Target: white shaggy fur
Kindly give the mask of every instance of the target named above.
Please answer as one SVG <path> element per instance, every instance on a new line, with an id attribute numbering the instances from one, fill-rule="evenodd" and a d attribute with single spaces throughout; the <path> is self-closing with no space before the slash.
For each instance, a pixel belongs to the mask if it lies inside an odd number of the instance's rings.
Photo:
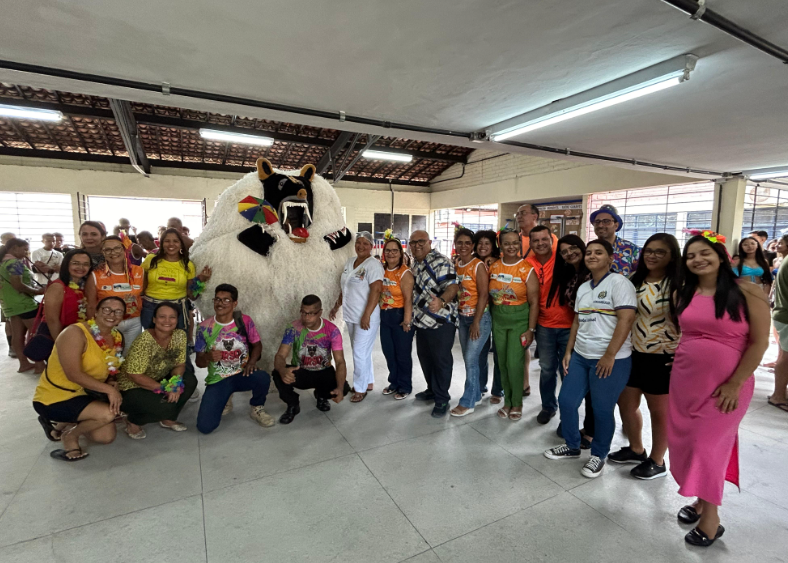
<path id="1" fill-rule="evenodd" d="M 207 264 L 214 272 L 203 294 L 197 302 L 197 306 L 205 319 L 214 314 L 212 302 L 215 287 L 223 282 L 234 285 L 239 291 L 239 309 L 252 318 L 256 325 L 263 345 L 263 351 L 259 367 L 270 372 L 273 368 L 273 360 L 287 325 L 299 316 L 300 301 L 306 294 L 316 294 L 322 299 L 325 318 L 340 294 L 340 278 L 345 262 L 355 253 L 352 241 L 339 250 L 332 251 L 322 237 L 344 227 L 339 199 L 331 185 L 322 176 L 315 176 L 311 185 L 314 199 L 312 223 L 307 242 L 302 244 L 292 242 L 278 223 L 268 227 L 268 231 L 277 239 L 267 256 L 261 256 L 238 241 L 237 235 L 253 224 L 238 213 L 238 202 L 250 195 L 263 199 L 263 189 L 256 172 L 251 172 L 224 191 L 218 199 L 218 203 L 205 228 L 194 244 L 190 253 L 198 272 Z M 298 171 L 279 173 L 297 175 Z"/>

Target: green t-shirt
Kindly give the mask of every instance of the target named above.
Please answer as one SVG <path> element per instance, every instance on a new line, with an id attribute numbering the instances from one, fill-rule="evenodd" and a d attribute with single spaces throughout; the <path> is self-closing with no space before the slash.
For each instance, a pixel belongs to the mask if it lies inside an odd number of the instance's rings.
<path id="1" fill-rule="evenodd" d="M 774 300 L 773 319 L 784 324 L 788 324 L 788 259 L 782 261 L 779 267 L 778 272 L 774 281 Z"/>
<path id="2" fill-rule="evenodd" d="M 32 273 L 25 265 L 23 261 L 18 259 L 11 259 L 3 261 L 0 265 L 0 304 L 4 315 L 8 318 L 38 309 L 38 304 L 32 296 L 18 291 L 11 285 L 10 281 L 12 276 L 21 276 L 22 282 L 26 285 L 31 285 Z"/>

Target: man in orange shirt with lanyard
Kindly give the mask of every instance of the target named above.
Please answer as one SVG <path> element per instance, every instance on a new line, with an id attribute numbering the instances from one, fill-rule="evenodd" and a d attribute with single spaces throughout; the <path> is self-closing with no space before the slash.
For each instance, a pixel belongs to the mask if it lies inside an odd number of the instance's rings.
<path id="1" fill-rule="evenodd" d="M 551 232 L 548 227 L 539 225 L 529 231 L 529 247 L 531 251 L 526 259 L 533 267 L 540 286 L 540 301 L 538 322 L 535 339 L 539 350 L 540 378 L 540 391 L 542 408 L 536 419 L 541 424 L 547 424 L 558 410 L 556 395 L 557 379 L 560 371 L 562 379 L 564 375 L 561 361 L 566 351 L 575 312 L 567 305 L 560 305 L 557 295 L 548 305 L 548 297 L 552 281 L 556 255 L 551 243 Z"/>

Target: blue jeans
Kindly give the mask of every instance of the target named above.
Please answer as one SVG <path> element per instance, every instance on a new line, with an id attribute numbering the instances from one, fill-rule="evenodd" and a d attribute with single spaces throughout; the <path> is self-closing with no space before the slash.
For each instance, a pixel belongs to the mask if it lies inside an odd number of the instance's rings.
<path id="1" fill-rule="evenodd" d="M 538 325 L 536 331 L 536 341 L 539 352 L 540 378 L 540 390 L 542 409 L 549 412 L 555 412 L 558 408 L 558 402 L 556 398 L 556 391 L 558 376 L 563 380 L 565 375 L 562 365 L 562 361 L 565 354 L 571 330 L 570 328 L 549 328 Z"/>
<path id="2" fill-rule="evenodd" d="M 489 354 L 491 350 L 493 354 L 493 378 L 491 395 L 502 398 L 503 394 L 500 371 L 498 364 L 497 353 L 492 335 L 490 337 L 483 347 L 481 352 L 479 361 L 480 377 L 480 385 L 483 394 L 488 392 L 489 368 Z"/>
<path id="3" fill-rule="evenodd" d="M 142 301 L 142 308 L 140 316 L 142 331 L 153 327 L 153 317 L 155 309 L 158 304 L 154 304 L 144 299 Z M 181 303 L 174 301 L 172 303 L 178 313 L 177 329 L 186 330 L 186 326 Z"/>
<path id="4" fill-rule="evenodd" d="M 590 453 L 604 460 L 608 455 L 615 428 L 615 408 L 620 394 L 626 386 L 631 370 L 632 361 L 630 357 L 615 360 L 610 376 L 601 379 L 595 372 L 598 360 L 586 358 L 573 351 L 568 373 L 563 382 L 559 397 L 562 433 L 568 447 L 575 449 L 580 449 L 581 438 L 579 424 L 578 408 L 589 391 L 592 399 L 595 425 L 594 437 Z"/>
<path id="5" fill-rule="evenodd" d="M 479 361 L 480 352 L 488 341 L 490 336 L 492 323 L 490 312 L 486 310 L 479 321 L 479 338 L 475 340 L 470 338 L 470 329 L 474 320 L 474 316 L 459 316 L 459 337 L 465 365 L 466 376 L 464 393 L 459 402 L 460 407 L 473 408 L 481 399 L 481 391 Z"/>
<path id="6" fill-rule="evenodd" d="M 240 373 L 225 378 L 218 382 L 206 385 L 205 391 L 202 398 L 197 418 L 197 430 L 204 434 L 208 434 L 217 429 L 221 421 L 222 412 L 230 397 L 234 392 L 252 391 L 251 406 L 259 406 L 265 404 L 270 384 L 270 377 L 268 373 L 262 370 L 257 370 L 246 376 Z"/>
<path id="7" fill-rule="evenodd" d="M 412 344 L 415 331 L 413 327 L 406 333 L 400 325 L 404 319 L 404 308 L 384 309 L 380 311 L 380 338 L 382 350 L 386 360 L 389 373 L 388 381 L 390 387 L 399 393 L 407 394 L 412 392 Z"/>

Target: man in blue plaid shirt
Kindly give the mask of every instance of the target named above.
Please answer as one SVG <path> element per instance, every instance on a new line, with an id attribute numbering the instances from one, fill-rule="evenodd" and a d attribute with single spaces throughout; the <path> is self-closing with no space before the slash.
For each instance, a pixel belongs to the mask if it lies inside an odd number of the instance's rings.
<path id="1" fill-rule="evenodd" d="M 445 416 L 448 410 L 450 398 L 449 392 L 453 366 L 452 347 L 454 343 L 456 327 L 458 321 L 456 297 L 459 288 L 454 267 L 448 258 L 431 248 L 431 239 L 426 231 L 416 231 L 411 235 L 409 243 L 414 262 L 411 268 L 415 278 L 413 293 L 413 325 L 416 329 L 416 342 L 418 358 L 427 384 L 427 390 L 416 394 L 416 399 L 428 401 L 434 400 L 433 417 L 438 418 Z"/>

